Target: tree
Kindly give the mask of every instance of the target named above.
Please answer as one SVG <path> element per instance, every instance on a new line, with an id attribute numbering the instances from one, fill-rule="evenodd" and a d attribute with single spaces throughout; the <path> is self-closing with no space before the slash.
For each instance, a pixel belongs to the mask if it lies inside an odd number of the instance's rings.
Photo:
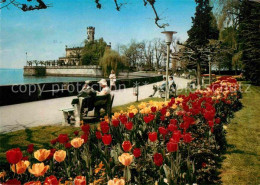
<path id="1" fill-rule="evenodd" d="M 99 63 L 102 68 L 104 75 L 105 76 L 107 76 L 111 73 L 109 72 L 113 69 L 117 74 L 119 71 L 127 68 L 126 58 L 122 56 L 120 56 L 118 52 L 115 51 L 110 49 L 106 49 L 106 50 L 102 58 L 100 58 Z"/>
<path id="2" fill-rule="evenodd" d="M 132 40 L 130 44 L 128 46 L 124 45 L 120 48 L 123 55 L 125 56 L 129 66 L 130 67 L 134 69 L 136 69 L 138 67 L 138 63 L 140 65 L 142 65 L 143 55 L 143 47 L 144 47 L 142 43 L 137 42 L 133 40 Z"/>
<path id="3" fill-rule="evenodd" d="M 152 41 L 143 41 L 142 44 L 143 59 L 145 60 L 144 66 L 149 69 L 151 69 L 153 67 L 153 63 L 154 49 L 152 43 Z"/>
<path id="4" fill-rule="evenodd" d="M 154 54 L 156 66 L 157 71 L 160 68 L 161 62 L 163 59 L 163 54 L 166 52 L 167 48 L 165 42 L 163 41 L 159 38 L 155 38 L 153 41 L 154 50 Z"/>
<path id="5" fill-rule="evenodd" d="M 222 30 L 227 27 L 232 27 L 236 29 L 238 28 L 238 21 L 239 9 L 241 2 L 241 0 L 212 0 L 212 1 L 214 4 L 215 9 L 214 13 L 217 19 L 218 25 L 219 30 Z"/>
<path id="6" fill-rule="evenodd" d="M 82 51 L 82 47 L 75 47 L 70 53 L 69 60 L 72 60 L 74 62 L 73 65 L 82 65 L 82 61 L 81 59 L 82 53 L 81 55 Z"/>
<path id="7" fill-rule="evenodd" d="M 210 38 L 211 39 L 218 39 L 218 29 L 214 26 L 213 21 L 214 23 L 213 15 L 211 11 L 212 9 L 209 4 L 209 0 L 194 0 L 197 4 L 195 15 L 195 17 L 192 17 L 192 22 L 193 24 L 191 28 L 188 32 L 189 37 L 185 46 L 186 46 L 187 50 L 186 50 L 190 58 L 192 63 L 196 65 L 197 75 L 198 86 L 200 89 L 201 73 L 201 68 L 202 62 L 206 60 L 204 59 L 203 58 L 203 53 L 206 49 L 208 46 Z"/>
<path id="8" fill-rule="evenodd" d="M 238 38 L 240 47 L 242 51 L 241 58 L 242 61 L 244 65 L 245 75 L 247 79 L 252 81 L 252 83 L 259 85 L 260 85 L 260 32 L 259 28 L 260 22 L 260 3 L 250 1 L 246 0 L 243 0 L 243 1 L 240 7 L 239 22 L 239 33 Z"/>
<path id="9" fill-rule="evenodd" d="M 103 38 L 98 39 L 100 40 L 96 40 L 92 42 L 85 42 L 85 45 L 82 50 L 82 58 L 81 56 L 82 65 L 98 65 L 99 61 L 99 60 L 104 54 L 105 50 L 107 46 L 107 44 L 103 39 Z"/>

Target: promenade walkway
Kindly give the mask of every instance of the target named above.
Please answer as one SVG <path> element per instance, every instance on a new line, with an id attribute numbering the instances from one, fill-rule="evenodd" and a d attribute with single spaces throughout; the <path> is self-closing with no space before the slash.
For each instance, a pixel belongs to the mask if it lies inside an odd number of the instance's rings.
<path id="1" fill-rule="evenodd" d="M 47 125 L 61 124 L 63 117 L 62 113 L 60 109 L 68 108 L 72 107 L 70 103 L 74 96 L 59 98 L 54 99 L 31 102 L 5 106 L 0 107 L 0 133 L 8 132 L 17 130 L 24 129 L 31 127 Z M 115 96 L 113 107 L 125 104 L 136 101 L 136 96 L 133 95 L 133 88 L 126 89 L 118 90 L 112 92 Z M 148 85 L 144 85 L 139 87 L 139 100 L 147 98 L 153 93 L 153 88 L 151 87 L 155 84 L 150 84 Z M 174 77 L 178 89 L 186 88 L 187 84 L 190 80 Z"/>

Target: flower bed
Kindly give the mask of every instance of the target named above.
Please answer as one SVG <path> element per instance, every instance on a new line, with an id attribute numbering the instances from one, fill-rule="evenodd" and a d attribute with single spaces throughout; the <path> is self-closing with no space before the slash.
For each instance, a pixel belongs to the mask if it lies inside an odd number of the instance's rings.
<path id="1" fill-rule="evenodd" d="M 225 134 L 225 126 L 235 111 L 241 107 L 239 100 L 241 96 L 238 84 L 234 78 L 224 77 L 213 83 L 209 88 L 191 93 L 187 96 L 182 95 L 167 102 L 158 102 L 140 103 L 138 107 L 130 106 L 128 111 L 115 113 L 110 120 L 104 119 L 97 128 L 93 129 L 87 124 L 81 127 L 81 131 L 75 131 L 75 138 L 70 138 L 65 134 L 60 134 L 58 138 L 51 140 L 53 148 L 35 150 L 33 144 L 29 145 L 27 151 L 23 152 L 18 148 L 6 151 L 7 160 L 10 164 L 10 170 L 1 173 L 0 177 L 5 177 L 4 184 L 56 184 L 63 183 L 68 184 L 73 182 L 77 184 L 107 184 L 111 185 L 134 184 L 190 184 L 194 183 L 203 184 L 213 184 L 218 182 L 217 170 L 219 157 L 226 147 Z"/>

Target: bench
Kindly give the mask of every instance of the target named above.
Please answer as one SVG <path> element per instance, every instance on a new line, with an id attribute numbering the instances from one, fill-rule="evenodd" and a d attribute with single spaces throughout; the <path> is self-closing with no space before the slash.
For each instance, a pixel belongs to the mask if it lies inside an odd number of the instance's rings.
<path id="1" fill-rule="evenodd" d="M 70 118 L 74 118 L 75 122 L 75 126 L 78 127 L 80 126 L 80 122 L 81 120 L 85 120 L 96 119 L 100 117 L 100 109 L 104 109 L 105 110 L 105 114 L 111 117 L 113 100 L 114 100 L 114 95 L 112 95 L 108 94 L 110 95 L 100 96 L 96 96 L 94 102 L 95 100 L 94 107 L 94 117 L 88 117 L 88 112 L 93 110 L 89 110 L 86 104 L 85 107 L 82 107 L 84 99 L 84 98 L 81 97 L 77 99 L 73 99 L 72 102 L 72 108 L 61 109 L 60 111 L 64 112 L 63 113 L 64 120 L 62 124 L 63 126 L 67 126 L 73 124 L 71 123 L 72 119 Z M 83 116 L 82 111 L 82 110 L 87 109 L 86 112 L 86 116 Z"/>
<path id="2" fill-rule="evenodd" d="M 173 83 L 173 84 L 169 86 L 169 98 L 174 97 L 178 96 L 177 95 L 177 87 L 175 83 Z M 159 94 L 161 98 L 165 98 L 165 90 L 159 90 Z"/>
<path id="3" fill-rule="evenodd" d="M 75 115 L 74 114 L 74 108 L 68 108 L 64 109 L 60 109 L 62 110 L 59 110 L 63 112 L 64 120 L 62 123 L 63 126 L 70 125 L 71 123 L 71 116 Z"/>

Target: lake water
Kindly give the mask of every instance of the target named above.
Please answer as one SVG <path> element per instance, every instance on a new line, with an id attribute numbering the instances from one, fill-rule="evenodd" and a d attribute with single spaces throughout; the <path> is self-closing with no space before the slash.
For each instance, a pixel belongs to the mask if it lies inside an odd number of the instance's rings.
<path id="1" fill-rule="evenodd" d="M 98 78 L 84 77 L 65 77 L 47 76 L 42 77 L 28 76 L 23 76 L 23 69 L 1 69 L 0 67 L 0 85 L 4 85 L 21 84 L 32 84 L 39 83 L 58 82 L 76 82 L 88 80 L 98 80 Z"/>

